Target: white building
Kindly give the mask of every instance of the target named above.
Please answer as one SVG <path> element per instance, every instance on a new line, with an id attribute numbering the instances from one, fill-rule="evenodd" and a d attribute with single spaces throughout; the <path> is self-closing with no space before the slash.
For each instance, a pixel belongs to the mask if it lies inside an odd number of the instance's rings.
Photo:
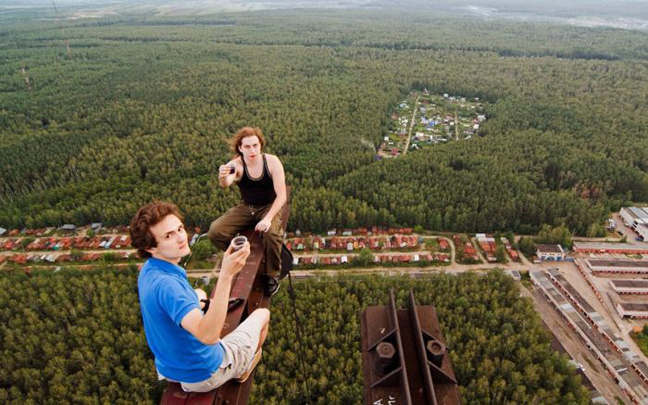
<path id="1" fill-rule="evenodd" d="M 648 224 L 642 224 L 638 226 L 637 226 L 636 230 L 640 237 L 642 237 L 644 241 L 648 241 Z"/>
<path id="2" fill-rule="evenodd" d="M 541 260 L 564 260 L 566 254 L 561 245 L 538 245 L 536 253 L 537 257 Z"/>
<path id="3" fill-rule="evenodd" d="M 621 209 L 619 213 L 625 224 L 631 228 L 636 230 L 637 226 L 644 224 L 648 224 L 648 208 L 634 207 L 625 207 Z"/>

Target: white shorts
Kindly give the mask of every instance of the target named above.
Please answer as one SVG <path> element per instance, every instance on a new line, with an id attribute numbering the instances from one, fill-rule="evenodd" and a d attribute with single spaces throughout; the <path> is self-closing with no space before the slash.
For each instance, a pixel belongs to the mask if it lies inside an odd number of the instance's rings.
<path id="1" fill-rule="evenodd" d="M 231 379 L 239 377 L 247 371 L 254 358 L 263 326 L 263 322 L 259 322 L 257 317 L 250 316 L 233 331 L 220 340 L 224 348 L 224 353 L 222 362 L 218 370 L 213 373 L 210 378 L 196 383 L 186 383 L 180 382 L 182 389 L 187 392 L 207 392 L 219 387 Z M 159 378 L 174 382 L 178 382 L 162 376 L 158 371 Z"/>

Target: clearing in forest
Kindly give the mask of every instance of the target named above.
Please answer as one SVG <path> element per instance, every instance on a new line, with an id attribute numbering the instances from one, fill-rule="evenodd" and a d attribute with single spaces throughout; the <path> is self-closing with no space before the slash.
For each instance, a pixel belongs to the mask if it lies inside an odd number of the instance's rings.
<path id="1" fill-rule="evenodd" d="M 385 136 L 377 154 L 377 159 L 396 157 L 409 151 L 416 150 L 432 146 L 436 144 L 470 139 L 477 134 L 481 125 L 487 119 L 484 110 L 484 105 L 479 98 L 469 99 L 462 97 L 447 94 L 439 95 L 432 95 L 425 89 L 422 93 L 413 91 L 398 105 L 392 114 L 388 135 Z"/>

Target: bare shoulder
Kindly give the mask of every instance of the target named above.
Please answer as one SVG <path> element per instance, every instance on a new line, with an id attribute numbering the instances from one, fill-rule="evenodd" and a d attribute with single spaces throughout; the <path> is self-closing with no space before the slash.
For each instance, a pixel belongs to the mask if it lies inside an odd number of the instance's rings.
<path id="1" fill-rule="evenodd" d="M 276 167 L 281 167 L 282 165 L 280 160 L 277 156 L 269 154 L 266 154 L 266 159 L 269 165 Z"/>

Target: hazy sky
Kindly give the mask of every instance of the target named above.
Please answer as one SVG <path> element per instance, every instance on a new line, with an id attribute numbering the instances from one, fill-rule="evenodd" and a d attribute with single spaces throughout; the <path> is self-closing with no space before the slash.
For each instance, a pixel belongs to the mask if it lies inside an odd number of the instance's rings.
<path id="1" fill-rule="evenodd" d="M 648 0 L 439 0 L 441 1 L 427 2 L 436 5 L 440 4 L 445 5 L 462 5 L 471 4 L 496 7 L 500 5 L 516 6 L 529 5 L 545 6 L 549 4 L 571 8 L 581 6 L 603 5 L 608 6 L 612 4 L 647 4 Z M 314 5 L 318 5 L 336 3 L 342 4 L 357 3 L 380 3 L 385 4 L 390 3 L 394 5 L 406 4 L 410 2 L 406 0 L 391 0 L 387 1 L 373 0 L 341 0 L 337 1 L 331 0 L 311 0 L 307 1 L 299 0 L 205 0 L 201 3 L 239 3 L 243 4 L 252 3 L 281 4 L 288 4 L 293 3 L 300 4 L 309 3 Z M 191 0 L 187 1 L 157 0 L 53 0 L 58 5 L 98 5 L 110 3 L 115 4 L 127 4 L 132 5 L 141 4 L 180 3 L 192 2 Z M 0 5 L 22 6 L 29 5 L 52 6 L 52 0 L 0 0 Z"/>
<path id="2" fill-rule="evenodd" d="M 596 26 L 610 26 L 624 28 L 648 30 L 648 0 L 0 0 L 0 14 L 6 14 L 17 9 L 29 9 L 47 13 L 52 9 L 55 1 L 60 13 L 70 14 L 77 12 L 76 18 L 101 17 L 103 11 L 109 12 L 113 15 L 126 14 L 135 11 L 148 11 L 158 15 L 170 15 L 171 11 L 176 15 L 204 15 L 232 11 L 251 11 L 269 9 L 314 8 L 396 8 L 435 13 L 440 11 L 473 15 L 485 18 L 546 19 L 575 25 Z M 91 9 L 95 13 L 87 13 Z"/>

